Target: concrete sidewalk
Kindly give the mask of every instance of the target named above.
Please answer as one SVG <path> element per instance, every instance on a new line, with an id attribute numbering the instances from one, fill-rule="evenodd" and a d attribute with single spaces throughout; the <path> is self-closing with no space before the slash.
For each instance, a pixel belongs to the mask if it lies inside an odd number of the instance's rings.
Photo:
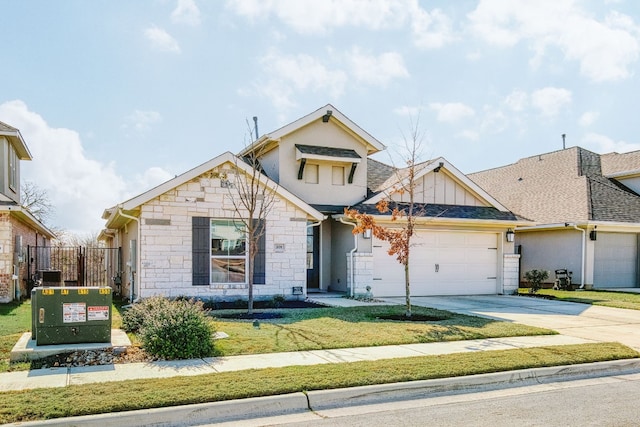
<path id="1" fill-rule="evenodd" d="M 100 382 L 121 381 L 136 379 L 165 378 L 180 376 L 188 376 L 254 369 L 351 362 L 468 352 L 586 343 L 592 341 L 584 339 L 560 335 L 500 338 L 446 342 L 337 349 L 249 355 L 174 361 L 165 361 L 62 368 L 52 368 L 4 373 L 0 374 L 0 392 L 26 389 L 59 387 Z"/>

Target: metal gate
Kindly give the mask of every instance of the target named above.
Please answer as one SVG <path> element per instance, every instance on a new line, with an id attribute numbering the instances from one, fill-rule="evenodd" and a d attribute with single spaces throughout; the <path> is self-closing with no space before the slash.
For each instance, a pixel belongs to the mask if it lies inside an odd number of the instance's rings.
<path id="1" fill-rule="evenodd" d="M 111 286 L 115 292 L 120 292 L 117 288 L 122 272 L 121 252 L 120 248 L 47 246 L 28 246 L 28 271 L 29 283 L 33 286 L 41 277 L 43 271 L 60 271 L 62 281 L 65 286 Z"/>

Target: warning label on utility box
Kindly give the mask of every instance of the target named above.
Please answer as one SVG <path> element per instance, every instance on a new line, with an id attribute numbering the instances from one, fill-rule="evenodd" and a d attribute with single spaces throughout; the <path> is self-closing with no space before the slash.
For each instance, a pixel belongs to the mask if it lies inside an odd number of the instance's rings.
<path id="1" fill-rule="evenodd" d="M 87 318 L 87 312 L 85 303 L 63 303 L 63 323 L 86 322 Z"/>
<path id="2" fill-rule="evenodd" d="M 109 306 L 88 306 L 88 321 L 101 320 L 109 320 Z"/>

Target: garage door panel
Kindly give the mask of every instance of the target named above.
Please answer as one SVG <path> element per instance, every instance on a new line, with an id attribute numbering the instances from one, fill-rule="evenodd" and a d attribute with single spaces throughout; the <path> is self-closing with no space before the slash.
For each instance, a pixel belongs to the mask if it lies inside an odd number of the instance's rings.
<path id="1" fill-rule="evenodd" d="M 594 277 L 594 286 L 598 288 L 633 287 L 637 286 L 638 250 L 638 239 L 636 234 L 624 233 L 613 233 L 599 232 L 595 244 Z"/>
<path id="2" fill-rule="evenodd" d="M 487 294 L 496 294 L 497 259 L 497 233 L 434 232 L 418 231 L 414 239 L 417 243 L 411 250 L 410 270 L 411 292 L 413 296 L 424 295 Z M 394 256 L 389 256 L 387 252 L 388 244 L 377 240 L 374 244 L 374 294 L 380 296 L 404 296 L 404 267 L 398 263 Z"/>

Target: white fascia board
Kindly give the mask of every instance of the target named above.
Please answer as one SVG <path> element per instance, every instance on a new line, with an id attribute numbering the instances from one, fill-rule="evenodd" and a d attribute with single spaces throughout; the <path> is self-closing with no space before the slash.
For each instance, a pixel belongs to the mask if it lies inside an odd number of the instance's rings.
<path id="1" fill-rule="evenodd" d="M 567 229 L 571 230 L 575 230 L 573 227 L 574 225 L 579 228 L 587 230 L 597 229 L 597 231 L 628 232 L 640 233 L 640 223 L 611 222 L 601 221 L 580 221 L 576 222 L 568 221 L 564 223 L 557 223 L 541 224 L 530 226 L 520 226 L 515 230 L 519 232 L 525 232 L 546 231 Z"/>
<path id="2" fill-rule="evenodd" d="M 634 178 L 640 176 L 640 169 L 636 169 L 634 170 L 624 171 L 606 175 L 607 178 L 612 178 L 616 179 L 625 178 Z"/>
<path id="3" fill-rule="evenodd" d="M 0 206 L 0 211 L 4 211 L 8 212 L 12 215 L 14 215 L 31 226 L 34 229 L 51 239 L 58 237 L 51 230 L 36 218 L 33 215 L 33 214 L 26 209 L 20 206 L 14 205 L 8 205 L 6 206 Z"/>

